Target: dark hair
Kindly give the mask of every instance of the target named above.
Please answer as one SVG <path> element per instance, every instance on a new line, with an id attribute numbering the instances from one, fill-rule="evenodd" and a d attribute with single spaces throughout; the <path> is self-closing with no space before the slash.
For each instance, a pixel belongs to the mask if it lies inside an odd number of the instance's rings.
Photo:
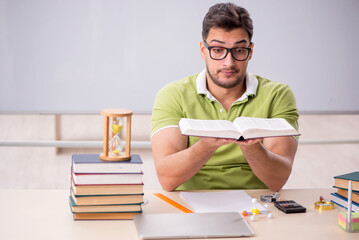
<path id="1" fill-rule="evenodd" d="M 248 34 L 250 42 L 253 34 L 253 29 L 252 20 L 247 10 L 243 8 L 232 3 L 218 3 L 211 7 L 210 8 L 205 17 L 202 24 L 202 36 L 203 40 L 206 40 L 209 32 L 211 28 L 220 28 L 225 29 L 227 32 L 236 28 L 243 28 Z"/>

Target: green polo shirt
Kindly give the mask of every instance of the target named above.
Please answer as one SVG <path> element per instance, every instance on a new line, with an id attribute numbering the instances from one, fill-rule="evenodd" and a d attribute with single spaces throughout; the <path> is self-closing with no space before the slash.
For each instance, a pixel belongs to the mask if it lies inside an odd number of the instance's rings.
<path id="1" fill-rule="evenodd" d="M 249 73 L 246 74 L 246 92 L 237 101 L 233 103 L 228 112 L 223 107 L 210 93 L 206 88 L 205 70 L 198 74 L 196 74 L 175 82 L 170 83 L 161 89 L 156 96 L 153 108 L 151 136 L 165 128 L 170 127 L 178 127 L 178 123 L 181 118 L 204 119 L 220 119 L 232 121 L 239 116 L 266 118 L 284 118 L 298 130 L 298 112 L 294 95 L 290 89 L 286 84 L 271 81 Z M 229 144 L 221 146 L 196 175 L 186 182 L 178 187 L 177 190 L 221 189 L 259 189 L 268 188 L 264 183 L 257 178 L 251 169 L 243 154 L 239 145 L 235 144 Z M 189 136 L 189 147 L 197 142 L 199 138 Z"/>

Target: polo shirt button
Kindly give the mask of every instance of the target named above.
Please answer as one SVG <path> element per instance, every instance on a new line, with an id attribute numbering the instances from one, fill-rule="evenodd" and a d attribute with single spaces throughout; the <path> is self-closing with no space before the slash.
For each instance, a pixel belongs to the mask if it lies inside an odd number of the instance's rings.
<path id="1" fill-rule="evenodd" d="M 223 112 L 223 108 L 222 109 L 221 107 L 220 112 Z"/>

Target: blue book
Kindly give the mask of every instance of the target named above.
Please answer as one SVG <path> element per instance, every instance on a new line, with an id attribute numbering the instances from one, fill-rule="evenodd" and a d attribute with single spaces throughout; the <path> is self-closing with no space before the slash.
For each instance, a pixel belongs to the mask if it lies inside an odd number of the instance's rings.
<path id="1" fill-rule="evenodd" d="M 142 173 L 142 169 L 143 163 L 139 155 L 135 154 L 131 155 L 131 159 L 123 161 L 105 161 L 101 159 L 99 154 L 72 154 L 72 169 L 74 173 L 138 173 Z"/>
<path id="2" fill-rule="evenodd" d="M 336 176 L 333 177 L 336 179 L 342 179 L 346 180 L 359 181 L 359 171 L 355 171 L 357 172 L 353 172 L 349 173 Z"/>
<path id="3" fill-rule="evenodd" d="M 350 179 L 352 182 L 352 190 L 359 191 L 359 171 L 355 171 L 357 172 L 353 172 L 341 175 L 335 176 L 334 177 L 335 183 L 335 187 L 341 188 L 348 189 L 348 183 Z"/>
<path id="4" fill-rule="evenodd" d="M 332 202 L 337 205 L 346 209 L 347 209 L 348 205 L 348 199 L 336 193 L 331 193 L 332 197 L 331 202 Z M 355 212 L 359 212 L 359 204 L 352 201 L 352 211 Z"/>

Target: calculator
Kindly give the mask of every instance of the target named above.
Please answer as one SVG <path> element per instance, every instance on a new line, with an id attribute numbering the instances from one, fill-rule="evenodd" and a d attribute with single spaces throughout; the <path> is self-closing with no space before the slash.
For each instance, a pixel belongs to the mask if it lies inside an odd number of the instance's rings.
<path id="1" fill-rule="evenodd" d="M 306 208 L 297 203 L 293 200 L 289 200 L 285 201 L 278 201 L 274 202 L 275 207 L 276 207 L 280 210 L 286 213 L 295 213 L 306 212 Z"/>

